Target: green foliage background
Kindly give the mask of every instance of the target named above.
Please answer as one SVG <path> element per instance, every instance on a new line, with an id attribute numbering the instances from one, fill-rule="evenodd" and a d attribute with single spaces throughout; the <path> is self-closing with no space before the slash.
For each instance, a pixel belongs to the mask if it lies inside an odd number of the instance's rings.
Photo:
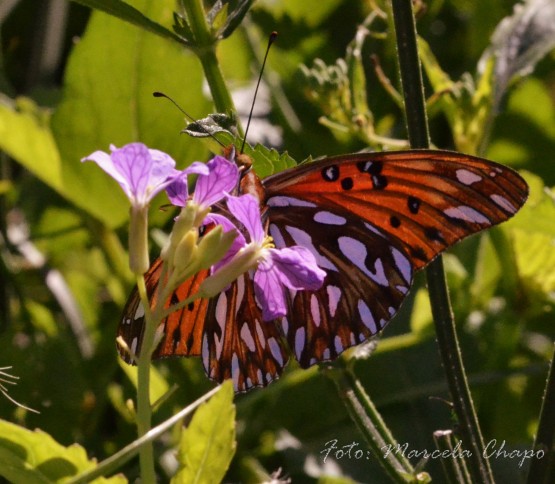
<path id="1" fill-rule="evenodd" d="M 197 120 L 214 111 L 197 57 L 174 42 L 77 3 L 69 3 L 54 66 L 43 60 L 54 53 L 44 34 L 52 29 L 43 10 L 31 0 L 22 0 L 1 22 L 2 62 L 0 73 L 0 269 L 0 367 L 11 366 L 20 379 L 9 395 L 42 413 L 32 414 L 0 397 L 0 417 L 28 429 L 39 428 L 65 447 L 76 442 L 100 461 L 133 440 L 136 432 L 126 400 L 134 397 L 133 379 L 116 354 L 114 340 L 120 313 L 132 284 L 126 264 L 126 228 L 128 202 L 113 181 L 93 165 L 78 162 L 92 152 L 138 140 L 172 155 L 180 167 L 210 157 L 206 142 L 178 134 L 184 127 L 183 115 L 169 103 L 151 97 L 153 90 L 168 93 Z M 555 210 L 551 188 L 555 183 L 555 54 L 551 51 L 536 67 L 533 74 L 512 83 L 493 123 L 485 156 L 523 171 L 531 187 L 530 200 L 518 216 L 500 228 L 460 244 L 446 256 L 449 283 L 472 389 L 486 440 L 506 441 L 507 448 L 529 448 L 534 436 L 555 329 L 553 323 L 555 284 Z M 314 78 L 306 79 L 301 64 L 313 69 L 315 58 L 330 66 L 345 55 L 360 25 L 371 11 L 372 2 L 342 0 L 256 1 L 241 27 L 219 45 L 218 56 L 230 90 L 245 88 L 257 74 L 268 33 L 275 29 L 281 34 L 270 55 L 266 73 L 270 88 L 271 109 L 264 117 L 271 125 L 251 131 L 264 145 L 277 138 L 276 148 L 297 160 L 369 148 L 367 135 L 346 122 L 342 129 L 331 129 L 318 122 L 323 115 L 335 121 L 345 114 L 337 98 L 314 95 Z M 350 421 L 332 382 L 316 367 L 304 372 L 291 363 L 286 375 L 266 389 L 236 396 L 236 450 L 225 480 L 229 482 L 257 482 L 277 469 L 297 482 L 386 482 L 374 456 L 368 457 L 361 436 Z M 433 449 L 432 431 L 453 427 L 422 276 L 400 314 L 386 329 L 375 353 L 356 364 L 356 371 L 398 439 L 413 449 Z M 477 80 L 477 63 L 499 21 L 513 12 L 514 1 L 430 0 L 419 16 L 418 29 L 444 73 L 457 82 L 467 72 Z M 402 111 L 377 78 L 369 56 L 376 55 L 384 73 L 398 90 L 394 40 L 389 20 L 377 20 L 362 46 L 361 65 L 368 99 L 351 101 L 380 137 L 406 138 Z M 174 393 L 155 413 L 156 422 L 165 419 L 212 387 L 198 360 L 167 360 L 155 364 L 158 378 L 153 391 L 159 396 L 175 385 Z M 433 144 L 442 148 L 456 148 L 457 140 L 446 118 L 445 93 L 438 93 L 431 58 L 426 67 Z M 129 0 L 145 16 L 171 30 L 174 0 Z M 519 482 L 525 471 L 515 459 L 493 459 L 492 464 L 500 482 Z M 365 457 L 323 460 L 322 451 L 333 438 L 339 446 L 357 442 Z M 153 226 L 169 230 L 171 214 L 157 210 L 165 201 L 161 197 L 152 204 Z M 181 439 L 177 429 L 156 445 L 159 455 L 170 455 Z M 172 459 L 160 459 L 160 475 L 173 475 Z M 130 480 L 138 474 L 133 460 L 122 470 Z M 439 461 L 430 461 L 425 470 L 439 476 Z M 248 95 L 237 107 L 241 115 L 250 108 Z M 464 117 L 462 104 L 456 104 L 454 117 Z"/>

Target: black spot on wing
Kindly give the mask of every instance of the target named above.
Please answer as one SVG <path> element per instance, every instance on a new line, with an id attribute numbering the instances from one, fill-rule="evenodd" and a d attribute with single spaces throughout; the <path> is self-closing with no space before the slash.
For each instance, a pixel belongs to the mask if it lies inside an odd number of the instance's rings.
<path id="1" fill-rule="evenodd" d="M 408 208 L 410 212 L 411 213 L 416 215 L 419 211 L 421 202 L 421 200 L 416 197 L 413 196 L 409 196 L 407 202 Z"/>
<path id="2" fill-rule="evenodd" d="M 341 186 L 343 190 L 351 190 L 353 187 L 353 180 L 351 177 L 347 177 L 341 180 Z"/>
<path id="3" fill-rule="evenodd" d="M 332 165 L 322 169 L 321 174 L 322 172 L 322 177 L 325 181 L 332 182 L 337 181 L 339 178 L 340 173 L 339 168 L 337 165 Z"/>
<path id="4" fill-rule="evenodd" d="M 437 228 L 433 227 L 426 227 L 424 231 L 424 234 L 429 240 L 439 242 L 446 244 L 446 242 L 440 231 Z"/>
<path id="5" fill-rule="evenodd" d="M 400 220 L 397 216 L 393 215 L 390 218 L 390 224 L 393 228 L 397 228 L 401 225 L 401 221 Z"/>
<path id="6" fill-rule="evenodd" d="M 420 247 L 411 247 L 410 250 L 410 255 L 414 258 L 425 262 L 429 261 L 424 250 Z"/>

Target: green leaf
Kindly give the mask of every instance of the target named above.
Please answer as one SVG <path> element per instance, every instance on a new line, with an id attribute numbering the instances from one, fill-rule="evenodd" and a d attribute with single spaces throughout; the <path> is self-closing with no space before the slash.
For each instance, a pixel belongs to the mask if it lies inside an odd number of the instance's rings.
<path id="1" fill-rule="evenodd" d="M 53 117 L 52 126 L 62 160 L 63 190 L 71 193 L 71 200 L 79 199 L 77 204 L 112 228 L 118 226 L 128 219 L 129 203 L 117 183 L 92 163 L 80 163 L 80 159 L 97 150 L 108 151 L 110 143 L 118 146 L 137 141 L 170 154 L 181 169 L 195 159 L 202 159 L 206 150 L 201 144 L 192 142 L 186 143 L 179 136 L 183 117 L 175 107 L 151 96 L 154 91 L 163 91 L 171 95 L 191 113 L 208 112 L 210 103 L 201 95 L 202 73 L 196 58 L 176 45 L 100 12 L 94 12 L 85 34 L 70 56 L 65 76 L 63 100 Z M 136 0 L 134 4 L 141 7 L 153 19 L 171 21 L 171 11 L 174 6 L 173 0 Z"/>
<path id="2" fill-rule="evenodd" d="M 120 0 L 72 0 L 75 2 L 97 10 L 101 11 L 118 18 L 164 38 L 170 39 L 184 44 L 184 40 L 162 25 L 152 20 L 130 5 Z"/>
<path id="3" fill-rule="evenodd" d="M 39 483 L 48 483 L 59 482 L 84 471 L 95 467 L 96 461 L 88 459 L 85 449 L 76 444 L 66 447 L 59 444 L 48 434 L 40 430 L 32 431 L 0 419 L 0 475 L 14 484 Z M 99 478 L 92 482 L 98 483 L 124 483 L 128 481 L 122 476 L 115 476 L 110 478 Z"/>
<path id="4" fill-rule="evenodd" d="M 49 121 L 47 112 L 42 110 L 27 98 L 20 98 L 15 102 L 4 96 L 0 96 L 0 150 L 4 151 L 19 163 L 52 188 L 65 195 L 70 195 L 70 192 L 63 192 L 62 169 L 59 153 L 49 127 Z"/>
<path id="5" fill-rule="evenodd" d="M 221 482 L 227 470 L 235 452 L 236 445 L 235 438 L 235 407 L 233 403 L 233 388 L 231 382 L 227 381 L 222 386 L 221 390 L 207 402 L 198 408 L 189 426 L 182 434 L 178 456 L 180 468 L 172 480 L 172 484 L 184 484 L 208 482 Z"/>

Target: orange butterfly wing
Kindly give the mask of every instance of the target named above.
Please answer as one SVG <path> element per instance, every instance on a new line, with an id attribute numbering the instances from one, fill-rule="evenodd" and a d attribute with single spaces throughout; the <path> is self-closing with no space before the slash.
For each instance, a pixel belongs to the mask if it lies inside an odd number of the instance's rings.
<path id="1" fill-rule="evenodd" d="M 191 303 L 186 307 L 173 312 L 161 323 L 163 334 L 162 340 L 153 353 L 153 358 L 161 358 L 171 356 L 200 356 L 208 303 L 207 299 L 200 299 Z M 126 343 L 130 351 L 136 355 L 140 354 L 145 322 L 144 312 L 137 289 L 135 288 L 128 300 L 118 330 L 118 334 Z M 180 285 L 166 302 L 164 307 L 167 308 L 180 302 L 197 292 L 200 285 L 209 273 L 205 270 L 200 272 Z M 162 270 L 162 261 L 159 257 L 153 263 L 145 276 L 148 297 L 152 308 L 157 304 L 157 288 Z M 133 360 L 130 356 L 129 352 L 118 343 L 119 355 L 127 362 L 132 364 Z"/>
<path id="2" fill-rule="evenodd" d="M 441 252 L 465 237 L 507 220 L 523 205 L 528 193 L 527 185 L 517 173 L 503 166 L 481 159 L 450 152 L 421 151 L 360 154 L 341 156 L 299 166 L 263 180 L 267 198 L 269 231 L 278 247 L 301 245 L 311 250 L 319 265 L 327 274 L 323 287 L 317 291 L 292 291 L 289 298 L 289 311 L 283 322 L 283 329 L 289 344 L 302 367 L 308 367 L 320 361 L 333 359 L 347 348 L 363 342 L 381 330 L 396 313 L 410 288 L 413 272 L 422 268 Z"/>
<path id="3" fill-rule="evenodd" d="M 439 253 L 463 238 L 504 221 L 513 216 L 524 203 L 528 194 L 526 182 L 513 170 L 493 162 L 453 152 L 436 150 L 415 150 L 404 152 L 363 153 L 334 157 L 293 168 L 263 180 L 268 203 L 271 207 L 270 218 L 279 210 L 294 205 L 296 200 L 319 207 L 323 211 L 360 217 L 402 244 L 410 256 L 416 270 L 421 269 Z"/>
<path id="4" fill-rule="evenodd" d="M 327 274 L 323 287 L 317 291 L 291 291 L 288 300 L 288 315 L 279 322 L 263 322 L 261 310 L 254 295 L 252 274 L 244 274 L 225 291 L 209 301 L 201 300 L 172 314 L 163 322 L 164 336 L 153 357 L 201 355 L 208 376 L 218 381 L 232 378 L 236 391 L 245 391 L 252 387 L 265 385 L 280 375 L 289 356 L 280 339 L 282 333 L 302 367 L 335 358 L 348 347 L 361 343 L 381 330 L 398 310 L 410 288 L 414 271 L 422 268 L 441 252 L 463 238 L 508 219 L 524 204 L 528 191 L 527 185 L 517 173 L 496 163 L 452 152 L 423 150 L 419 151 L 354 154 L 325 159 L 291 169 L 263 180 L 265 198 L 262 202 L 264 214 L 277 247 L 300 245 L 307 247 Z M 128 301 L 118 333 L 135 354 L 139 352 L 144 326 L 144 314 L 136 289 Z M 207 274 L 205 270 L 182 284 L 165 305 L 175 304 L 193 294 Z M 153 305 L 156 298 L 156 285 L 161 273 L 161 262 L 157 259 L 146 276 L 147 291 Z M 244 192 L 256 193 L 256 187 L 246 185 Z M 120 353 L 127 362 L 131 359 L 120 347 Z"/>

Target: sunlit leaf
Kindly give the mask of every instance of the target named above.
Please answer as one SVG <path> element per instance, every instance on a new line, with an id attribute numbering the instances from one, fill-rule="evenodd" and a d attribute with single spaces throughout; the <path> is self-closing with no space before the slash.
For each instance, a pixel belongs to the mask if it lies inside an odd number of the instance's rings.
<path id="1" fill-rule="evenodd" d="M 221 482 L 234 455 L 236 446 L 235 437 L 235 407 L 233 403 L 233 388 L 230 381 L 227 381 L 216 395 L 198 408 L 189 425 L 183 432 L 178 453 L 180 468 L 172 480 L 172 484 L 188 484 L 194 482 Z"/>
<path id="2" fill-rule="evenodd" d="M 66 447 L 59 444 L 48 434 L 39 430 L 32 431 L 0 419 L 0 475 L 14 484 L 37 483 L 53 483 L 93 468 L 96 464 L 94 460 L 89 460 L 85 451 L 82 447 L 76 444 Z M 110 478 L 98 478 L 92 482 L 96 483 L 124 483 L 128 481 L 122 476 L 115 476 Z"/>
<path id="3" fill-rule="evenodd" d="M 163 91 L 171 95 L 191 113 L 208 112 L 209 102 L 200 95 L 202 82 L 201 70 L 193 55 L 183 51 L 179 46 L 100 12 L 94 12 L 83 38 L 71 53 L 66 72 L 63 100 L 53 117 L 53 129 L 63 163 L 64 184 L 80 197 L 80 205 L 108 225 L 113 227 L 120 225 L 127 219 L 129 204 L 117 184 L 92 163 L 82 164 L 79 160 L 97 150 L 108 151 L 111 142 L 118 147 L 130 142 L 141 141 L 150 147 L 163 150 L 175 158 L 180 169 L 195 159 L 202 159 L 204 148 L 198 143 L 180 138 L 179 133 L 183 123 L 181 113 L 172 105 L 152 96 L 153 91 Z M 154 19 L 171 21 L 171 11 L 175 5 L 173 0 L 156 1 L 136 0 L 133 4 Z"/>

